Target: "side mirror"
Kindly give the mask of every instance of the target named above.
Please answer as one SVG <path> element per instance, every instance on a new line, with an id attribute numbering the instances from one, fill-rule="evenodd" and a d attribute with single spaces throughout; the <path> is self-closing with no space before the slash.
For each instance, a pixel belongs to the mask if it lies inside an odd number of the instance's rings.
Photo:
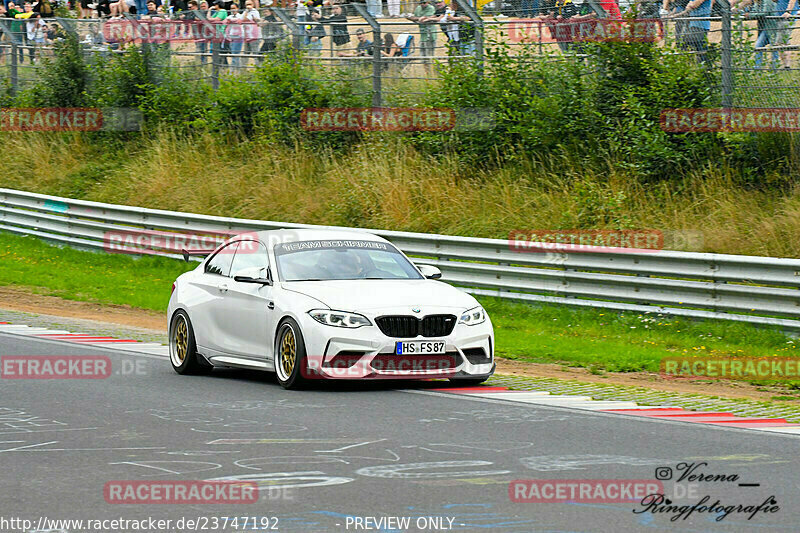
<path id="1" fill-rule="evenodd" d="M 434 266 L 430 265 L 426 265 L 417 265 L 417 267 L 423 276 L 428 279 L 440 279 L 442 276 L 440 269 Z"/>
<path id="2" fill-rule="evenodd" d="M 234 274 L 234 281 L 245 283 L 255 283 L 263 285 L 273 285 L 269 268 L 263 267 L 252 267 L 250 268 L 242 269 Z"/>

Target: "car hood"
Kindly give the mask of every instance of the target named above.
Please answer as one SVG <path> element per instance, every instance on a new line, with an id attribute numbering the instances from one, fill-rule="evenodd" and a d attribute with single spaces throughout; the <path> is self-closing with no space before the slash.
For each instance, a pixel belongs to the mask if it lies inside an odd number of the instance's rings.
<path id="1" fill-rule="evenodd" d="M 281 283 L 284 289 L 301 293 L 318 300 L 335 310 L 358 312 L 401 309 L 408 313 L 412 308 L 420 308 L 423 315 L 428 314 L 436 309 L 457 309 L 461 311 L 477 306 L 477 301 L 470 295 L 448 284 L 431 280 L 333 280 L 329 281 L 288 282 Z"/>

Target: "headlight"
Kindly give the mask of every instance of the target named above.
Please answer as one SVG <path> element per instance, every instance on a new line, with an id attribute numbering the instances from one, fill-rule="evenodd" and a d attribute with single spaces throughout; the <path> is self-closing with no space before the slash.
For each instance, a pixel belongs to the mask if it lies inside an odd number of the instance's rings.
<path id="1" fill-rule="evenodd" d="M 486 314 L 482 307 L 479 306 L 466 311 L 461 315 L 459 322 L 461 324 L 470 325 L 476 325 L 482 323 L 486 320 Z"/>
<path id="2" fill-rule="evenodd" d="M 321 324 L 338 327 L 353 328 L 357 328 L 363 326 L 370 326 L 371 322 L 365 317 L 359 314 L 340 311 L 326 310 L 312 310 L 308 312 L 311 317 Z"/>

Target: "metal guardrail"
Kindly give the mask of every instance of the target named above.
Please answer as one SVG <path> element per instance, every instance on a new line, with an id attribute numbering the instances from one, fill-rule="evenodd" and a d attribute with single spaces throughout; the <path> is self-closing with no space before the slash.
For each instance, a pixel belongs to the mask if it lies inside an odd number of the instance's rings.
<path id="1" fill-rule="evenodd" d="M 419 262 L 436 265 L 443 271 L 443 279 L 474 294 L 534 302 L 543 302 L 692 317 L 724 319 L 778 326 L 787 331 L 800 332 L 800 260 L 778 258 L 667 251 L 621 253 L 602 248 L 586 247 L 579 253 L 520 253 L 504 240 L 378 230 L 367 230 L 386 238 Z M 106 250 L 108 232 L 148 235 L 152 231 L 175 238 L 188 233 L 218 234 L 285 228 L 324 228 L 319 226 L 220 217 L 83 201 L 0 188 L 0 230 L 39 237 L 66 245 L 99 250 Z M 178 258 L 173 250 L 161 249 L 155 253 Z"/>

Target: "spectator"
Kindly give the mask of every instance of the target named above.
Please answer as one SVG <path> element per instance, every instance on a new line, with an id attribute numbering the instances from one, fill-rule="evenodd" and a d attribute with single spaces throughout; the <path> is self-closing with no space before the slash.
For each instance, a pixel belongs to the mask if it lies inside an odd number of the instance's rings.
<path id="1" fill-rule="evenodd" d="M 29 56 L 32 63 L 36 63 L 35 53 L 45 44 L 45 34 L 47 26 L 40 14 L 35 13 L 26 21 L 26 37 L 30 47 L 29 50 Z"/>
<path id="2" fill-rule="evenodd" d="M 797 0 L 778 0 L 776 6 L 776 13 L 784 19 L 779 22 L 776 37 L 778 46 L 785 46 L 790 44 L 792 33 L 792 27 L 794 23 L 794 18 L 791 18 L 798 13 L 798 5 Z M 790 52 L 783 49 L 780 53 L 782 64 L 784 68 L 791 68 L 790 59 Z"/>
<path id="3" fill-rule="evenodd" d="M 261 51 L 265 53 L 274 51 L 276 48 L 277 42 L 284 37 L 284 31 L 282 25 L 275 15 L 269 7 L 264 10 L 264 14 L 261 25 L 262 39 Z"/>
<path id="4" fill-rule="evenodd" d="M 733 11 L 738 12 L 747 7 L 751 7 L 745 14 L 746 18 L 756 20 L 758 34 L 755 46 L 758 49 L 765 47 L 767 44 L 774 45 L 777 43 L 777 35 L 779 20 L 771 17 L 776 16 L 777 10 L 777 6 L 775 0 L 745 0 L 737 4 Z M 763 51 L 757 50 L 755 56 L 755 64 L 756 68 L 761 68 L 763 60 Z M 773 59 L 773 68 L 776 68 L 780 61 L 778 51 L 773 51 L 772 55 Z"/>
<path id="5" fill-rule="evenodd" d="M 223 54 L 227 52 L 227 44 L 225 40 L 225 28 L 224 21 L 228 15 L 228 11 L 219 6 L 222 4 L 218 2 L 210 7 L 207 17 L 209 22 L 214 25 L 216 29 L 211 48 L 212 48 L 212 53 L 216 52 Z M 223 64 L 227 64 L 227 58 L 223 56 L 221 58 Z"/>
<path id="6" fill-rule="evenodd" d="M 139 18 L 148 19 L 160 16 L 158 11 L 157 6 L 154 0 L 148 0 L 146 6 L 146 11 L 144 15 Z"/>
<path id="7" fill-rule="evenodd" d="M 301 27 L 303 22 L 307 22 L 311 20 L 311 10 L 315 7 L 322 6 L 322 0 L 296 0 L 296 20 Z M 305 36 L 303 40 L 303 45 L 308 46 L 310 42 L 309 37 Z"/>
<path id="8" fill-rule="evenodd" d="M 67 38 L 66 32 L 56 23 L 51 23 L 48 27 L 46 37 L 48 42 L 52 43 L 56 41 L 62 40 Z"/>
<path id="9" fill-rule="evenodd" d="M 448 8 L 446 0 L 437 0 L 434 6 L 434 15 L 424 20 L 426 22 L 438 22 L 447 12 Z M 447 38 L 447 24 L 439 24 L 442 34 Z M 435 35 L 435 29 L 434 32 Z"/>
<path id="10" fill-rule="evenodd" d="M 309 9 L 314 3 L 310 0 L 297 0 L 295 6 L 296 4 L 296 10 L 295 14 L 297 23 L 301 23 L 310 20 L 310 14 Z"/>
<path id="11" fill-rule="evenodd" d="M 94 22 L 89 24 L 89 33 L 87 33 L 81 43 L 93 48 L 99 48 L 103 47 L 106 43 L 105 39 L 98 23 Z"/>
<path id="12" fill-rule="evenodd" d="M 573 41 L 573 24 L 579 24 L 581 20 L 595 17 L 596 15 L 586 1 L 580 0 L 580 2 L 569 0 L 556 0 L 548 7 L 549 13 L 545 19 L 562 52 L 579 51 L 582 49 L 580 44 Z"/>
<path id="13" fill-rule="evenodd" d="M 368 40 L 363 29 L 360 28 L 356 30 L 356 35 L 358 43 L 355 52 L 338 52 L 338 57 L 371 57 L 373 54 L 373 45 L 372 41 Z"/>
<path id="14" fill-rule="evenodd" d="M 5 64 L 5 51 L 4 42 L 7 38 L 4 32 L 0 30 L 0 64 Z M 0 18 L 6 18 L 6 9 L 4 3 L 0 2 Z M 4 24 L 0 23 L 0 28 L 2 28 Z"/>
<path id="15" fill-rule="evenodd" d="M 666 18 L 670 16 L 683 11 L 690 0 L 664 0 L 659 14 L 662 18 Z M 675 20 L 675 36 L 676 42 L 681 42 L 689 22 L 684 19 Z"/>
<path id="16" fill-rule="evenodd" d="M 261 44 L 261 31 L 259 25 L 261 21 L 261 16 L 259 12 L 256 8 L 255 0 L 245 0 L 245 9 L 242 14 L 243 29 L 244 47 L 246 52 L 250 54 L 255 54 L 259 51 Z M 257 30 L 255 32 L 251 31 L 253 29 Z"/>
<path id="17" fill-rule="evenodd" d="M 383 13 L 382 0 L 366 0 L 366 8 L 370 15 L 371 15 L 375 18 L 379 18 L 383 17 Z"/>
<path id="18" fill-rule="evenodd" d="M 381 51 L 381 57 L 396 57 L 401 56 L 402 52 L 400 48 L 395 41 L 393 35 L 390 33 L 385 33 L 383 43 L 383 48 Z"/>
<path id="19" fill-rule="evenodd" d="M 617 0 L 599 0 L 599 4 L 605 13 L 607 19 L 616 20 L 621 20 L 623 17 L 619 5 L 617 4 Z"/>
<path id="20" fill-rule="evenodd" d="M 413 15 L 405 17 L 419 25 L 420 43 L 421 55 L 428 57 L 432 57 L 435 52 L 436 37 L 433 24 L 433 18 L 435 14 L 435 7 L 427 0 L 420 0 L 419 4 L 415 9 Z"/>
<path id="21" fill-rule="evenodd" d="M 144 14 L 148 12 L 147 4 L 147 0 L 133 0 L 136 14 L 138 20 Z M 125 0 L 129 2 L 131 0 Z M 130 12 L 130 7 L 129 10 Z"/>
<path id="22" fill-rule="evenodd" d="M 447 27 L 448 42 L 451 54 L 466 55 L 470 55 L 474 53 L 475 49 L 475 29 L 470 19 L 463 11 L 455 0 L 451 0 L 451 3 L 445 14 L 439 21 Z"/>
<path id="23" fill-rule="evenodd" d="M 184 22 L 189 28 L 190 34 L 195 46 L 195 52 L 199 55 L 201 64 L 206 63 L 207 41 L 203 33 L 203 21 L 208 8 L 207 3 L 204 2 L 205 10 L 201 10 L 200 6 L 196 0 L 188 0 L 187 9 L 179 14 L 178 19 Z"/>
<path id="24" fill-rule="evenodd" d="M 710 20 L 690 20 L 687 25 L 686 30 L 679 42 L 679 47 L 684 50 L 690 50 L 696 53 L 698 61 L 705 64 L 707 60 L 708 38 L 708 33 L 710 29 Z M 682 17 L 703 18 L 707 18 L 711 15 L 712 0 L 691 0 L 682 11 L 669 16 L 668 18 Z"/>
<path id="25" fill-rule="evenodd" d="M 323 46 L 322 39 L 327 36 L 324 26 L 320 23 L 314 22 L 312 23 L 306 24 L 304 28 L 305 32 L 306 45 L 311 55 L 320 56 Z"/>
<path id="26" fill-rule="evenodd" d="M 21 45 L 19 51 L 19 62 L 22 63 L 23 57 L 23 46 L 32 44 L 27 40 L 27 28 L 26 21 L 33 15 L 32 6 L 31 2 L 25 2 L 24 5 L 23 11 L 14 10 L 15 14 L 14 17 L 16 20 L 11 26 L 13 34 L 18 35 L 17 44 Z M 33 48 L 29 48 L 29 56 L 32 62 L 34 57 Z M 10 7 L 13 3 L 8 3 Z M 11 11 L 9 8 L 9 14 Z"/>
<path id="27" fill-rule="evenodd" d="M 387 0 L 387 4 L 388 14 L 390 18 L 400 18 L 400 0 Z"/>
<path id="28" fill-rule="evenodd" d="M 341 5 L 334 5 L 332 9 L 332 16 L 325 18 L 318 14 L 315 14 L 314 20 L 331 25 L 332 40 L 339 50 L 344 46 L 349 44 L 350 40 L 350 35 L 347 26 L 347 18 L 344 13 Z"/>
<path id="29" fill-rule="evenodd" d="M 80 19 L 89 18 L 93 18 L 92 9 L 90 6 L 90 0 L 79 0 L 78 17 Z"/>
<path id="30" fill-rule="evenodd" d="M 230 10 L 228 16 L 225 20 L 226 27 L 225 30 L 226 40 L 229 51 L 233 55 L 231 63 L 233 67 L 239 67 L 241 63 L 239 55 L 241 54 L 244 45 L 243 26 L 243 14 L 240 12 L 236 3 L 231 3 Z"/>
<path id="31" fill-rule="evenodd" d="M 111 12 L 110 5 L 111 7 L 111 0 L 98 0 L 96 5 L 96 9 L 97 13 L 100 18 L 105 18 L 110 16 Z"/>
<path id="32" fill-rule="evenodd" d="M 520 9 L 520 16 L 526 18 L 533 18 L 537 16 L 539 11 L 539 0 L 521 0 Z"/>
<path id="33" fill-rule="evenodd" d="M 50 18 L 54 17 L 54 14 L 52 6 L 49 0 L 36 0 L 33 4 L 33 12 L 39 14 L 43 18 Z"/>

